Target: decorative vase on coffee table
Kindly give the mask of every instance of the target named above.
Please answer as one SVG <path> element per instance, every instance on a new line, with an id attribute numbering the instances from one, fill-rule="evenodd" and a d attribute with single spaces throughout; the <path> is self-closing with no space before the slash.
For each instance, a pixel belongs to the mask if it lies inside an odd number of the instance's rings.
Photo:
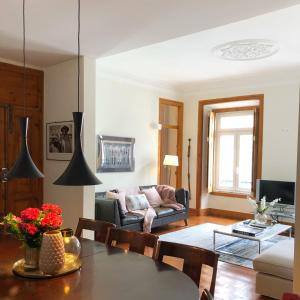
<path id="1" fill-rule="evenodd" d="M 53 275 L 59 272 L 63 268 L 65 261 L 65 254 L 63 238 L 61 232 L 57 230 L 51 231 L 43 233 L 42 245 L 41 246 L 39 264 L 39 268 L 42 272 L 46 274 Z"/>
<path id="2" fill-rule="evenodd" d="M 268 218 L 268 216 L 264 213 L 260 213 L 256 212 L 255 215 L 255 222 L 260 223 L 258 224 L 263 224 L 263 225 L 267 224 Z"/>

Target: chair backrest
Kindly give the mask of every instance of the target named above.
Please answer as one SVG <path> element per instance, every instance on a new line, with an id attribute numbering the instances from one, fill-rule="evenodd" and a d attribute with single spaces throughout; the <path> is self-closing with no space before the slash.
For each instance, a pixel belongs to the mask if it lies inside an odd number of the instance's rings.
<path id="1" fill-rule="evenodd" d="M 283 295 L 283 299 L 281 300 L 300 300 L 300 296 L 299 296 L 295 294 L 290 293 L 286 293 Z"/>
<path id="2" fill-rule="evenodd" d="M 140 254 L 144 254 L 146 246 L 147 247 L 152 248 L 153 252 L 152 257 L 154 258 L 156 254 L 156 250 L 158 238 L 158 236 L 149 233 L 145 233 L 134 231 L 130 231 L 122 229 L 116 228 L 110 228 L 109 231 L 107 238 L 107 244 L 110 246 L 115 246 L 118 244 L 123 244 L 121 243 L 129 244 L 129 250 Z"/>
<path id="3" fill-rule="evenodd" d="M 210 292 L 206 289 L 205 288 L 202 294 L 201 299 L 202 300 L 213 300 L 213 297 Z"/>
<path id="4" fill-rule="evenodd" d="M 95 231 L 95 240 L 102 243 L 105 243 L 109 228 L 115 228 L 116 226 L 117 225 L 108 222 L 83 218 L 79 218 L 78 224 L 76 230 L 75 235 L 78 239 L 81 235 L 83 229 Z"/>
<path id="5" fill-rule="evenodd" d="M 214 252 L 204 249 L 187 245 L 169 242 L 161 241 L 158 243 L 157 256 L 157 260 L 162 262 L 165 255 L 166 256 L 175 257 L 183 259 L 183 272 L 193 279 L 193 280 L 199 287 L 202 268 L 203 265 L 207 265 L 213 268 L 211 283 L 209 291 L 214 296 L 214 292 L 216 279 L 218 259 L 219 255 Z"/>

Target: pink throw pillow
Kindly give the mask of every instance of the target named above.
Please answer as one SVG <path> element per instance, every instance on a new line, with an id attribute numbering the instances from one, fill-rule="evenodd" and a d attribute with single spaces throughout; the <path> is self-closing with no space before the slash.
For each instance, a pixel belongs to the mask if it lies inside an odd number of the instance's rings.
<path id="1" fill-rule="evenodd" d="M 147 199 L 150 204 L 150 206 L 155 207 L 153 208 L 161 206 L 163 203 L 163 202 L 159 194 L 155 188 L 154 187 L 150 187 L 152 188 L 142 190 L 141 194 L 142 193 L 145 194 L 145 195 Z"/>
<path id="2" fill-rule="evenodd" d="M 126 214 L 128 211 L 126 207 L 126 197 L 125 192 L 114 193 L 114 192 L 107 191 L 106 194 L 106 198 L 111 199 L 117 199 L 119 201 L 120 207 L 121 209 L 123 214 Z"/>

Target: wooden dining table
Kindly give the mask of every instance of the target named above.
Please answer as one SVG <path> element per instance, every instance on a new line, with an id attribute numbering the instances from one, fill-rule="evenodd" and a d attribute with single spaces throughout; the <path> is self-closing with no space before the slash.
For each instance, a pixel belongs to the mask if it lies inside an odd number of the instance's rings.
<path id="1" fill-rule="evenodd" d="M 51 300 L 69 299 L 80 300 L 165 300 L 171 299 L 174 300 L 194 300 L 199 299 L 199 290 L 195 283 L 186 275 L 182 272 L 166 264 L 157 262 L 150 258 L 142 255 L 120 249 L 107 246 L 98 242 L 86 239 L 81 239 L 81 244 L 82 248 L 81 255 L 82 266 L 80 270 L 64 276 L 48 279 L 30 279 L 17 276 L 13 274 L 12 269 L 13 263 L 23 257 L 23 250 L 20 243 L 7 234 L 0 234 L 0 300 L 28 300 Z"/>

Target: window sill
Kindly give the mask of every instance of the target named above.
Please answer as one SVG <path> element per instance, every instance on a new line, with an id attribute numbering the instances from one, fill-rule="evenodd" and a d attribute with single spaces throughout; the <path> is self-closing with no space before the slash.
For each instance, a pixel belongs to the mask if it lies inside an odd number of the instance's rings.
<path id="1" fill-rule="evenodd" d="M 208 194 L 213 195 L 226 197 L 239 198 L 244 199 L 248 199 L 246 198 L 252 195 L 250 194 L 243 194 L 235 193 L 225 192 L 217 191 L 213 191 Z"/>

